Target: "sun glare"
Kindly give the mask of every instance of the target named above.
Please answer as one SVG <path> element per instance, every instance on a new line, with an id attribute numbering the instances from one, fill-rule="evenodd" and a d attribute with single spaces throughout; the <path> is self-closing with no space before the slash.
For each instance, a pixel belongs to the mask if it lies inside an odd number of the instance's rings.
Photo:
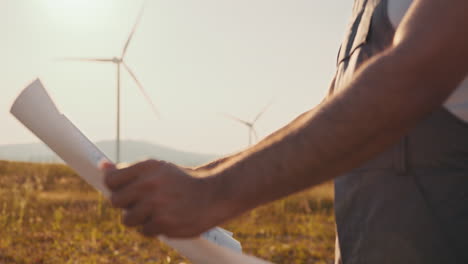
<path id="1" fill-rule="evenodd" d="M 49 16 L 59 20 L 58 22 L 65 24 L 84 25 L 88 25 L 94 23 L 97 16 L 108 13 L 103 11 L 111 6 L 111 1 L 107 0 L 45 0 L 44 2 Z"/>

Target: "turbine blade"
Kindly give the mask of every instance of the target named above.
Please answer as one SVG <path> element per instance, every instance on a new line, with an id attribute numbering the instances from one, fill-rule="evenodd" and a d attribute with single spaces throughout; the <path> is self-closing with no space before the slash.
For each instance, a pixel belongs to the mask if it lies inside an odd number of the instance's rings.
<path id="1" fill-rule="evenodd" d="M 253 126 L 252 125 L 252 124 L 239 118 L 232 115 L 226 114 L 222 114 L 226 117 L 230 119 L 243 124 L 249 127 Z"/>
<path id="2" fill-rule="evenodd" d="M 145 0 L 141 8 L 135 23 L 131 31 L 123 49 L 121 57 L 123 59 L 127 52 L 127 50 L 136 31 L 143 16 L 144 10 L 147 3 L 147 0 Z"/>
<path id="3" fill-rule="evenodd" d="M 94 62 L 113 62 L 113 58 L 61 58 L 56 60 L 63 61 L 77 61 Z"/>
<path id="4" fill-rule="evenodd" d="M 145 89 L 134 73 L 130 68 L 125 62 L 121 63 L 123 64 L 125 68 L 137 85 L 140 91 L 148 103 L 151 107 L 155 115 L 159 118 L 160 116 L 159 112 L 157 108 L 149 95 L 146 91 Z"/>
<path id="5" fill-rule="evenodd" d="M 252 123 L 256 123 L 263 115 L 268 109 L 272 104 L 272 101 L 268 103 L 261 111 L 262 112 L 259 112 L 255 118 Z"/>

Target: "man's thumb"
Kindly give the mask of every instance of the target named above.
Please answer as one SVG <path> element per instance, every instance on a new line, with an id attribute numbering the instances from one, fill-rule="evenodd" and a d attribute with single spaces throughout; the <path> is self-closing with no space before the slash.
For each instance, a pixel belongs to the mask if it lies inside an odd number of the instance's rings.
<path id="1" fill-rule="evenodd" d="M 107 160 L 104 160 L 99 163 L 99 169 L 105 172 L 111 171 L 116 169 L 116 166 L 112 163 Z"/>

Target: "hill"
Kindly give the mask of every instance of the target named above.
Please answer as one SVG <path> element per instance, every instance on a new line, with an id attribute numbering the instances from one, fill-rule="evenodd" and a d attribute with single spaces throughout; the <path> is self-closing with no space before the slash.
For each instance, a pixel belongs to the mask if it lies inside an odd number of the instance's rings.
<path id="1" fill-rule="evenodd" d="M 143 160 L 148 158 L 152 158 L 169 161 L 184 166 L 196 166 L 217 158 L 217 155 L 196 153 L 183 151 L 160 145 L 141 141 L 126 140 L 121 142 L 121 161 L 128 163 Z M 20 144 L 4 145 L 0 146 L 0 160 L 22 161 L 31 162 L 54 163 L 61 162 L 61 159 L 54 153 L 43 143 L 31 143 L 27 144 Z M 95 144 L 111 159 L 115 158 L 115 145 L 114 141 L 100 141 Z"/>

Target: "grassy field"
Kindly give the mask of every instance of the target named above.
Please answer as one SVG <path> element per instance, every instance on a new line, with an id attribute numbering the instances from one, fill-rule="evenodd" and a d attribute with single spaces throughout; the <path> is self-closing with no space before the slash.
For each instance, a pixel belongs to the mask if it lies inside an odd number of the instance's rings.
<path id="1" fill-rule="evenodd" d="M 120 224 L 120 212 L 114 209 L 66 166 L 7 162 L 0 161 L 0 263 L 162 263 L 190 263 L 175 252 L 154 239 L 147 239 L 140 236 L 134 231 L 126 228 Z M 335 226 L 333 215 L 333 189 L 330 183 L 257 209 L 222 226 L 235 233 L 235 238 L 241 241 L 245 252 L 278 263 L 333 263 Z"/>

